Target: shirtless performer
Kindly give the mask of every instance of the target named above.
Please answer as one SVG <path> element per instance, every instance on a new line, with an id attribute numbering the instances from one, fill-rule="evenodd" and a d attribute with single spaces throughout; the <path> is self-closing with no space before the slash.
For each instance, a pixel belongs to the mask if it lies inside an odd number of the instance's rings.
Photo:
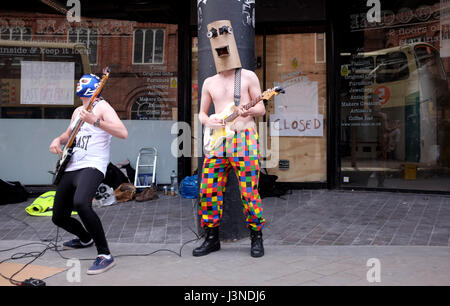
<path id="1" fill-rule="evenodd" d="M 222 214 L 223 194 L 229 173 L 233 168 L 238 178 L 239 185 L 247 226 L 250 230 L 251 244 L 251 257 L 260 257 L 264 255 L 262 231 L 265 221 L 262 215 L 261 200 L 257 189 L 259 177 L 259 142 L 254 117 L 265 115 L 265 108 L 262 100 L 246 111 L 243 106 L 262 94 L 259 81 L 255 73 L 246 69 L 242 69 L 230 22 L 225 19 L 208 24 L 209 36 L 216 66 L 217 74 L 205 80 L 202 88 L 199 118 L 203 125 L 210 128 L 223 128 L 224 124 L 220 119 L 208 117 L 208 111 L 213 101 L 216 114 L 222 112 L 229 103 L 234 101 L 234 93 L 236 70 L 240 69 L 240 103 L 238 107 L 240 116 L 233 122 L 231 128 L 235 133 L 233 137 L 225 141 L 217 148 L 207 153 L 204 160 L 200 194 L 200 204 L 201 226 L 205 228 L 206 236 L 205 240 L 201 246 L 193 250 L 193 256 L 203 256 L 220 249 L 219 227 Z"/>

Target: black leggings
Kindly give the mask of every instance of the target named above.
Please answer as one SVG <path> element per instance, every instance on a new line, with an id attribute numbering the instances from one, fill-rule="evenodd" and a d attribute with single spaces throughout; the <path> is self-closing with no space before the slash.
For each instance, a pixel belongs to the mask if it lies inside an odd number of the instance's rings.
<path id="1" fill-rule="evenodd" d="M 99 254 L 109 255 L 110 253 L 101 221 L 98 216 L 92 208 L 92 202 L 98 187 L 105 177 L 102 172 L 94 168 L 85 168 L 75 171 L 65 172 L 58 184 L 54 201 L 52 222 L 57 226 L 77 236 L 83 242 L 87 242 L 93 239 Z M 83 224 L 83 225 L 76 219 L 71 216 L 72 210 L 76 210 Z"/>

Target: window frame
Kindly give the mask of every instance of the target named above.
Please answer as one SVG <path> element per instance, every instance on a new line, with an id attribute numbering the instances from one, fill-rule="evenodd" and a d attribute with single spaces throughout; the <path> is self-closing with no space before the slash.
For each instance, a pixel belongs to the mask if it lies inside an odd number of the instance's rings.
<path id="1" fill-rule="evenodd" d="M 84 43 L 79 41 L 80 37 L 80 31 L 82 30 L 86 30 L 87 32 L 87 38 L 86 47 L 89 53 L 91 49 L 91 47 L 90 47 L 92 31 L 96 31 L 95 35 L 96 37 L 95 41 L 96 41 L 95 45 L 96 51 L 95 62 L 91 62 L 90 54 L 88 54 L 89 62 L 90 66 L 94 66 L 98 65 L 99 43 L 98 44 L 99 40 L 98 41 L 99 35 L 99 30 L 96 28 L 73 27 L 71 27 L 67 28 L 67 42 Z M 71 35 L 70 31 L 76 31 L 76 41 L 71 41 L 70 39 Z"/>
<path id="2" fill-rule="evenodd" d="M 325 32 L 321 33 L 316 33 L 318 32 L 314 33 L 314 45 L 315 59 L 315 63 L 317 64 L 326 63 L 326 34 Z M 318 39 L 318 34 L 323 35 L 323 39 L 320 40 L 323 40 L 323 60 L 319 60 L 318 57 L 318 46 L 317 46 L 319 38 Z"/>
<path id="3" fill-rule="evenodd" d="M 132 54 L 131 56 L 133 65 L 161 65 L 165 63 L 165 55 L 166 47 L 165 49 L 166 37 L 166 28 L 135 28 L 133 31 L 133 39 Z M 144 62 L 145 55 L 146 35 L 147 31 L 153 31 L 152 54 L 152 62 Z M 162 51 L 162 62 L 155 62 L 156 39 L 156 35 L 159 30 L 163 32 Z M 136 38 L 136 31 L 141 30 L 143 33 L 143 37 L 141 55 L 141 61 L 136 62 L 135 58 Z"/>
<path id="4" fill-rule="evenodd" d="M 5 40 L 24 41 L 32 41 L 32 27 L 0 27 L 0 39 L 4 39 L 5 38 L 1 38 L 2 32 L 5 28 L 6 29 L 9 31 L 9 38 Z M 12 38 L 14 29 L 19 29 L 20 31 L 20 39 L 18 40 Z M 24 34 L 29 34 L 29 39 L 24 39 Z M 28 33 L 25 33 L 25 30 L 28 30 Z"/>

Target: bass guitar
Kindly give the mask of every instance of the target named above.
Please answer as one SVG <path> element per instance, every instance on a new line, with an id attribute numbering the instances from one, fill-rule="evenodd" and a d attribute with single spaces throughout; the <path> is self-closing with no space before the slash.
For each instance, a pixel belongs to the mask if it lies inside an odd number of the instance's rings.
<path id="1" fill-rule="evenodd" d="M 60 182 L 62 176 L 73 154 L 73 150 L 75 146 L 75 139 L 77 134 L 84 122 L 78 118 L 78 120 L 69 137 L 69 138 L 62 151 L 62 153 L 58 160 L 56 164 L 55 171 L 53 172 L 54 176 L 53 180 L 53 184 L 56 185 Z M 90 99 L 86 109 L 88 111 L 92 111 L 93 104 L 96 99 L 101 92 L 106 82 L 109 77 L 110 71 L 109 67 L 106 67 L 103 71 L 104 74 L 99 84 L 94 93 Z"/>
<path id="2" fill-rule="evenodd" d="M 220 113 L 211 115 L 211 118 L 217 118 L 221 120 L 225 123 L 225 127 L 216 129 L 205 127 L 204 136 L 203 138 L 204 148 L 207 153 L 217 148 L 222 143 L 224 139 L 228 139 L 233 137 L 235 133 L 230 127 L 234 120 L 239 117 L 239 113 L 236 106 L 233 102 L 228 104 L 224 110 Z M 247 110 L 256 105 L 259 101 L 264 100 L 269 100 L 275 95 L 286 92 L 280 87 L 275 87 L 265 91 L 259 96 L 255 98 L 250 102 L 244 106 L 244 109 Z"/>

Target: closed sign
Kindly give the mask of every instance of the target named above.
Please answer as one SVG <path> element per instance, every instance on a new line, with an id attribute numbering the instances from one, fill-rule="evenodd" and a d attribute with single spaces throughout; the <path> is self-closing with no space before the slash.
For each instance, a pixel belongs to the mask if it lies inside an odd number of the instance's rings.
<path id="1" fill-rule="evenodd" d="M 303 115 L 279 115 L 275 114 L 270 116 L 270 130 L 271 136 L 323 136 L 323 115 L 318 114 L 318 115 L 305 114 Z"/>

